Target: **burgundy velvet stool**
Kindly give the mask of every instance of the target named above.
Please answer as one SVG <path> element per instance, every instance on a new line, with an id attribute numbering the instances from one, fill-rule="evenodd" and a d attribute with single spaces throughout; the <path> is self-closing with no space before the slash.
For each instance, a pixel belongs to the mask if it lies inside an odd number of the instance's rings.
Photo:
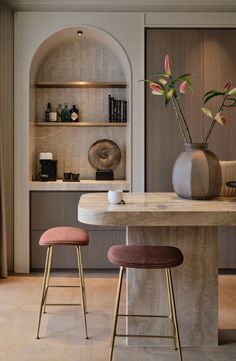
<path id="1" fill-rule="evenodd" d="M 89 238 L 88 233 L 84 230 L 78 227 L 55 227 L 49 229 L 42 234 L 38 245 L 47 247 L 47 252 L 44 272 L 41 301 L 39 316 L 37 334 L 37 339 L 39 339 L 40 326 L 41 322 L 42 314 L 46 312 L 46 306 L 59 306 L 57 305 L 66 306 L 82 306 L 82 314 L 84 323 L 85 337 L 88 340 L 87 328 L 86 315 L 87 311 L 85 286 L 83 268 L 83 262 L 82 257 L 81 246 L 87 246 L 89 242 Z M 80 286 L 75 286 L 61 285 L 57 286 L 49 285 L 50 272 L 52 255 L 52 251 L 54 246 L 74 246 L 76 249 L 80 282 Z M 57 304 L 50 304 L 46 303 L 48 290 L 51 287 L 80 287 L 81 293 L 81 303 L 65 304 L 55 303 Z"/>
<path id="2" fill-rule="evenodd" d="M 174 340 L 174 348 L 178 350 L 180 361 L 183 361 L 179 333 L 176 310 L 174 293 L 171 272 L 171 268 L 179 266 L 183 261 L 183 254 L 177 247 L 163 246 L 123 245 L 115 245 L 110 248 L 108 252 L 108 257 L 110 262 L 120 267 L 119 278 L 115 305 L 113 317 L 113 321 L 110 345 L 111 348 L 109 361 L 112 361 L 115 339 L 116 336 L 123 337 L 143 337 L 169 338 Z M 155 317 L 168 318 L 171 320 L 173 327 L 173 336 L 167 336 L 143 335 L 116 334 L 118 316 L 127 317 L 134 316 L 130 314 L 119 314 L 119 308 L 122 283 L 124 268 L 147 269 L 165 269 L 167 286 L 169 307 L 169 315 L 136 315 L 135 313 L 135 317 Z"/>

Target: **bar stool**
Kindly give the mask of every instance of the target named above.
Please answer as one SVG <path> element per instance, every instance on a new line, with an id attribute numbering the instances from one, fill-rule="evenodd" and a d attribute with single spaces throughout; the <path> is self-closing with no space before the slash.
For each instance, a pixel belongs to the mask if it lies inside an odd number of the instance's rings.
<path id="1" fill-rule="evenodd" d="M 180 361 L 182 361 L 182 355 L 180 339 L 176 311 L 174 293 L 171 272 L 171 268 L 180 265 L 183 261 L 183 254 L 177 247 L 163 246 L 123 245 L 115 245 L 110 248 L 108 252 L 108 258 L 110 262 L 120 267 L 119 278 L 115 305 L 113 317 L 113 321 L 110 345 L 111 348 L 109 361 L 112 361 L 115 339 L 115 337 L 150 337 L 169 338 L 174 340 L 174 349 L 178 349 L 179 357 Z M 141 315 L 119 314 L 119 308 L 124 268 L 147 269 L 165 269 L 169 304 L 169 311 L 171 313 L 167 316 L 153 315 Z M 173 327 L 173 336 L 134 335 L 125 334 L 117 334 L 116 331 L 118 318 L 119 316 L 128 317 L 132 316 L 139 317 L 165 317 L 171 320 Z"/>
<path id="2" fill-rule="evenodd" d="M 46 313 L 46 306 L 58 306 L 56 305 L 65 306 L 82 306 L 82 314 L 84 323 L 85 337 L 88 340 L 87 328 L 86 315 L 87 311 L 85 286 L 83 268 L 83 263 L 81 250 L 81 246 L 86 246 L 89 242 L 89 238 L 88 233 L 84 230 L 78 227 L 55 227 L 49 229 L 42 234 L 39 241 L 39 245 L 48 247 L 47 250 L 42 288 L 42 292 L 38 324 L 37 333 L 37 339 L 39 339 L 40 325 L 41 324 L 42 312 Z M 52 251 L 54 246 L 75 246 L 76 249 L 78 265 L 80 281 L 80 285 L 76 286 L 60 285 L 57 286 L 53 285 L 49 285 L 50 271 L 51 267 Z M 66 304 L 62 304 L 58 303 L 54 304 L 46 303 L 48 291 L 49 287 L 80 287 L 81 293 L 81 303 Z"/>

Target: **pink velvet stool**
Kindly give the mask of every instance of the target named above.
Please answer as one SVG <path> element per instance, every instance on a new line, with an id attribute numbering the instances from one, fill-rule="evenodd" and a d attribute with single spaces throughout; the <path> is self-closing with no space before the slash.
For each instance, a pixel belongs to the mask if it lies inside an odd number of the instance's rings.
<path id="1" fill-rule="evenodd" d="M 159 246 L 127 245 L 115 245 L 110 248 L 108 252 L 108 257 L 111 263 L 120 267 L 119 279 L 118 283 L 116 299 L 113 317 L 113 322 L 110 346 L 111 348 L 109 361 L 112 361 L 115 339 L 116 336 L 123 337 L 146 337 L 169 338 L 174 340 L 174 348 L 178 350 L 180 361 L 183 361 L 177 318 L 174 293 L 171 272 L 171 268 L 179 266 L 183 261 L 183 254 L 178 248 L 169 246 Z M 122 283 L 124 268 L 151 269 L 165 269 L 169 305 L 169 315 L 145 315 L 119 314 L 119 308 Z M 168 318 L 171 320 L 173 327 L 173 335 L 169 336 L 142 335 L 118 334 L 116 333 L 118 317 L 155 317 Z"/>
<path id="2" fill-rule="evenodd" d="M 45 265 L 41 300 L 39 316 L 37 334 L 37 339 L 39 339 L 40 325 L 41 324 L 42 312 L 46 313 L 46 306 L 56 306 L 60 305 L 67 306 L 82 306 L 82 313 L 84 324 L 85 334 L 85 338 L 88 339 L 87 328 L 86 315 L 87 311 L 85 286 L 83 268 L 83 262 L 82 257 L 81 246 L 87 246 L 89 243 L 89 238 L 88 233 L 84 230 L 78 227 L 55 227 L 49 229 L 43 233 L 39 241 L 39 246 L 47 246 L 47 252 Z M 63 246 L 75 246 L 77 255 L 78 265 L 80 280 L 80 286 L 75 286 L 61 285 L 57 286 L 49 285 L 50 271 L 51 267 L 52 251 L 54 246 Z M 47 295 L 49 287 L 80 287 L 81 293 L 81 303 L 75 304 L 76 303 L 70 304 L 50 304 L 46 303 Z"/>

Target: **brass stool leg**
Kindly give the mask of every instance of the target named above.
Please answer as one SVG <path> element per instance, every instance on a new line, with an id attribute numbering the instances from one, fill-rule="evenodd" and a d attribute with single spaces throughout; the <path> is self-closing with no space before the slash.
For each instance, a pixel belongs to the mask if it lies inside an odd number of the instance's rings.
<path id="1" fill-rule="evenodd" d="M 48 272 L 49 262 L 51 250 L 51 246 L 49 246 L 47 250 L 46 260 L 45 263 L 44 276 L 43 280 L 42 291 L 40 307 L 39 318 L 38 323 L 37 334 L 36 338 L 39 339 L 39 334 L 41 321 L 42 315 L 43 307 L 45 300 L 46 281 Z"/>
<path id="2" fill-rule="evenodd" d="M 82 285 L 81 285 L 83 288 L 84 303 L 85 307 L 85 312 L 88 313 L 87 308 L 86 293 L 85 283 L 84 276 L 83 260 L 81 249 L 81 247 L 79 247 L 79 257 L 81 265 L 81 267 L 82 271 L 81 276 Z"/>
<path id="3" fill-rule="evenodd" d="M 180 341 L 178 324 L 177 319 L 175 301 L 174 292 L 173 288 L 173 284 L 171 274 L 171 269 L 169 268 L 168 267 L 167 272 L 169 282 L 170 290 L 170 297 L 172 306 L 173 314 L 175 329 L 175 333 L 177 342 L 179 357 L 180 361 L 183 361 L 182 354 L 181 345 Z"/>
<path id="4" fill-rule="evenodd" d="M 171 299 L 171 295 L 169 279 L 167 269 L 165 269 L 166 275 L 167 290 L 168 296 L 168 300 L 169 306 L 170 316 L 169 316 L 171 320 L 173 328 L 173 332 L 174 340 L 173 338 L 174 344 L 174 349 L 177 350 L 176 335 L 176 331 L 174 321 L 173 315 L 173 311 Z"/>
<path id="5" fill-rule="evenodd" d="M 114 346 L 115 339 L 116 333 L 117 324 L 119 308 L 120 300 L 122 285 L 123 275 L 124 267 L 120 267 L 119 278 L 117 290 L 115 305 L 113 317 L 112 331 L 110 343 L 110 348 L 111 346 L 110 352 L 109 361 L 112 361 Z"/>
<path id="6" fill-rule="evenodd" d="M 85 335 L 85 339 L 88 339 L 87 328 L 86 313 L 84 299 L 84 289 L 82 285 L 82 277 L 83 271 L 81 261 L 81 251 L 79 246 L 76 246 L 77 253 L 78 265 L 80 279 L 81 301 L 82 307 L 82 311 L 84 323 Z"/>
<path id="7" fill-rule="evenodd" d="M 46 277 L 45 294 L 44 300 L 43 313 L 46 313 L 46 304 L 47 296 L 49 285 L 50 272 L 51 268 L 51 264 L 52 256 L 53 246 L 50 247 L 49 257 L 49 261 L 47 273 Z"/>

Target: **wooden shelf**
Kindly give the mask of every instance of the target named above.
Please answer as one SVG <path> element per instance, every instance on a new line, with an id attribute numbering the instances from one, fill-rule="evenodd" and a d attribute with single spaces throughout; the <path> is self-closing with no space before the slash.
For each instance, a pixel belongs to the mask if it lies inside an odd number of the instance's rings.
<path id="1" fill-rule="evenodd" d="M 126 127 L 128 123 L 124 122 L 101 122 L 97 121 L 95 122 L 35 122 L 35 126 L 55 126 L 72 127 L 70 126 L 77 127 Z"/>
<path id="2" fill-rule="evenodd" d="M 35 84 L 36 88 L 126 88 L 127 85 L 125 81 L 80 81 L 60 82 L 54 82 L 48 81 L 50 82 L 36 82 Z"/>

